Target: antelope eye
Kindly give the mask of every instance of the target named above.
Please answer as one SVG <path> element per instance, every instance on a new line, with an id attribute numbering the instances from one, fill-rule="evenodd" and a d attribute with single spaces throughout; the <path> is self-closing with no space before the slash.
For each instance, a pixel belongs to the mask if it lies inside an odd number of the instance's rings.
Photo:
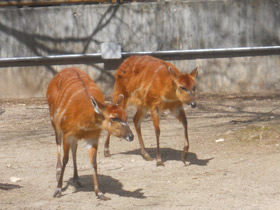
<path id="1" fill-rule="evenodd" d="M 180 86 L 181 90 L 186 91 L 188 91 L 186 87 L 182 86 Z"/>
<path id="2" fill-rule="evenodd" d="M 121 119 L 117 117 L 115 117 L 110 119 L 114 122 L 121 122 Z"/>

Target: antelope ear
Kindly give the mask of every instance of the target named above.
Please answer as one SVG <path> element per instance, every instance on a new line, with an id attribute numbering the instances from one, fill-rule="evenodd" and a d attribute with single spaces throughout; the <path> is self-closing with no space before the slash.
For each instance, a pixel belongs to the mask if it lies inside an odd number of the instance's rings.
<path id="1" fill-rule="evenodd" d="M 124 101 L 124 95 L 122 94 L 120 94 L 116 103 L 117 106 L 122 106 Z"/>
<path id="2" fill-rule="evenodd" d="M 190 74 L 193 78 L 197 78 L 198 76 L 198 66 L 196 66 L 192 71 Z"/>
<path id="3" fill-rule="evenodd" d="M 92 105 L 94 109 L 97 114 L 102 114 L 102 112 L 99 107 L 98 104 L 95 99 L 91 96 L 90 98 L 91 100 Z"/>
<path id="4" fill-rule="evenodd" d="M 174 78 L 178 78 L 178 75 L 171 66 L 168 66 L 168 70 L 169 74 L 173 75 L 174 76 L 176 77 Z"/>
<path id="5" fill-rule="evenodd" d="M 178 89 L 179 85 L 178 87 L 178 84 L 177 84 L 175 79 L 173 79 L 172 82 L 173 87 L 175 90 Z"/>

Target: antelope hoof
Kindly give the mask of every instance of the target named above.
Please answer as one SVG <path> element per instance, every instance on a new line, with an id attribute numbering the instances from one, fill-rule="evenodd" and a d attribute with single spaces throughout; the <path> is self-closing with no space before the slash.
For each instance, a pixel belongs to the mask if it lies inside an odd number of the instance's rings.
<path id="1" fill-rule="evenodd" d="M 147 161 L 152 161 L 153 159 L 148 153 L 144 153 L 143 156 L 143 158 Z"/>
<path id="2" fill-rule="evenodd" d="M 165 166 L 165 164 L 160 160 L 158 160 L 157 163 L 157 167 L 160 166 Z"/>
<path id="3" fill-rule="evenodd" d="M 61 188 L 57 188 L 54 194 L 53 193 L 53 197 L 59 197 L 57 198 L 61 197 Z"/>
<path id="4" fill-rule="evenodd" d="M 104 194 L 100 192 L 97 194 L 97 198 L 104 201 L 109 200 L 110 200 L 112 199 L 105 196 L 104 195 Z"/>
<path id="5" fill-rule="evenodd" d="M 104 152 L 104 157 L 111 157 L 111 155 L 109 149 L 105 149 Z"/>

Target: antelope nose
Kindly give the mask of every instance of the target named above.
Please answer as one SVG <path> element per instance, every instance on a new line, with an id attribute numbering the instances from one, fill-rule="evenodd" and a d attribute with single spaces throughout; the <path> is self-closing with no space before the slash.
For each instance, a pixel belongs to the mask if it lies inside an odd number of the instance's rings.
<path id="1" fill-rule="evenodd" d="M 129 134 L 126 139 L 128 141 L 132 141 L 134 139 L 134 135 L 133 134 Z"/>
<path id="2" fill-rule="evenodd" d="M 195 108 L 196 106 L 196 102 L 191 102 L 190 106 L 192 107 L 190 108 Z"/>

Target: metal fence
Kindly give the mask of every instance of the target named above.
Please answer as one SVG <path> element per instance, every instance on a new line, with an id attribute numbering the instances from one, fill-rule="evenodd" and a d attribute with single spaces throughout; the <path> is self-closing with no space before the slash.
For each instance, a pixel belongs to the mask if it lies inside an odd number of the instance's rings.
<path id="1" fill-rule="evenodd" d="M 154 2 L 156 1 L 148 0 L 145 1 L 141 0 L 4 0 L 0 1 L 0 7 L 15 6 L 46 6 L 57 5 L 76 4 L 86 4 L 113 3 L 119 3 L 138 2 Z"/>
<path id="2" fill-rule="evenodd" d="M 124 59 L 130 56 L 137 55 L 149 55 L 160 58 L 166 60 L 184 60 L 197 59 L 220 58 L 237 57 L 254 56 L 280 55 L 280 46 L 268 46 L 266 47 L 254 47 L 232 48 L 210 49 L 186 50 L 177 50 L 161 51 L 127 52 L 107 52 L 111 49 L 105 48 L 108 50 L 100 53 L 82 54 L 55 55 L 45 56 L 24 57 L 8 58 L 0 58 L 0 67 L 36 66 L 53 65 L 80 64 L 85 64 L 104 63 L 105 69 L 113 69 L 119 65 Z M 109 54 L 112 55 L 106 58 L 105 54 Z M 117 54 L 121 56 L 115 57 L 114 55 Z"/>

